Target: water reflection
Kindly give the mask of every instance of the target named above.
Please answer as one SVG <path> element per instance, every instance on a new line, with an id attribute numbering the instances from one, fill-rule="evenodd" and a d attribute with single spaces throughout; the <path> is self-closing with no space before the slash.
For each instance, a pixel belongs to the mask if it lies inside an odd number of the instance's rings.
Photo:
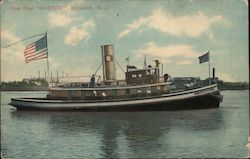
<path id="1" fill-rule="evenodd" d="M 93 136 L 97 141 L 92 142 L 100 143 L 101 155 L 103 157 L 115 157 L 113 158 L 121 157 L 125 149 L 131 154 L 137 154 L 133 157 L 142 157 L 148 154 L 148 157 L 155 156 L 155 154 L 160 154 L 169 147 L 167 140 L 168 140 L 168 134 L 171 130 L 180 129 L 183 131 L 207 131 L 220 129 L 224 125 L 223 118 L 223 110 L 217 109 L 211 109 L 209 110 L 181 111 L 176 111 L 170 112 L 166 111 L 160 112 L 90 112 L 92 113 L 82 112 L 25 112 L 15 111 L 11 112 L 11 117 L 20 121 L 25 121 L 27 125 L 30 122 L 47 124 L 50 133 L 57 134 L 52 136 L 68 136 L 72 137 L 72 142 L 74 142 L 74 136 L 78 136 L 82 137 L 87 136 Z M 86 151 L 83 146 L 83 151 Z M 83 142 L 85 142 L 82 138 Z"/>

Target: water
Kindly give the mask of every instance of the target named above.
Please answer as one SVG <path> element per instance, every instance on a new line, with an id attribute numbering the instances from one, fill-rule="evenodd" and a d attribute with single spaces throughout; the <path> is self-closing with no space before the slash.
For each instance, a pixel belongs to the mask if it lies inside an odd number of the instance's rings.
<path id="1" fill-rule="evenodd" d="M 93 158 L 103 158 L 107 157 L 120 158 L 168 158 L 187 157 L 191 158 L 212 157 L 221 157 L 240 158 L 248 156 L 248 148 L 246 147 L 249 130 L 249 108 L 248 91 L 223 91 L 224 100 L 219 109 L 198 110 L 186 111 L 138 112 L 93 112 L 89 113 L 85 112 L 19 112 L 9 106 L 10 98 L 14 96 L 27 96 L 42 97 L 46 95 L 46 92 L 3 92 L 1 95 L 1 150 L 3 157 L 10 158 Z"/>

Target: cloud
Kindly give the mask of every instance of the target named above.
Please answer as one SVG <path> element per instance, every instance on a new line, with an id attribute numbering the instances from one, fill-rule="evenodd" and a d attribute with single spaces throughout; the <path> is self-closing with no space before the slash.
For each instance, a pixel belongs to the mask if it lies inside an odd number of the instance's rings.
<path id="1" fill-rule="evenodd" d="M 226 82 L 234 82 L 235 80 L 232 76 L 224 72 L 218 72 L 217 74 L 219 78 L 220 79 Z"/>
<path id="2" fill-rule="evenodd" d="M 181 60 L 183 61 L 179 61 L 175 64 L 180 65 L 190 65 L 194 62 L 190 60 Z"/>
<path id="3" fill-rule="evenodd" d="M 24 73 L 18 69 L 20 68 L 20 67 L 23 63 L 24 65 L 24 55 L 23 57 L 24 46 L 20 44 L 22 43 L 18 43 L 16 44 L 5 48 L 1 48 L 1 77 L 2 81 L 17 79 L 19 78 L 20 74 Z M 1 42 L 5 42 L 8 44 L 19 41 L 22 39 L 20 38 L 11 32 L 7 30 L 2 30 L 1 33 Z"/>
<path id="4" fill-rule="evenodd" d="M 16 42 L 21 40 L 22 39 L 18 37 L 9 31 L 7 30 L 3 30 L 2 32 L 1 30 L 1 35 L 2 39 L 3 39 L 10 43 Z"/>
<path id="5" fill-rule="evenodd" d="M 48 19 L 50 26 L 55 27 L 63 27 L 69 25 L 73 20 L 69 17 L 66 15 L 58 13 L 49 13 L 48 15 Z"/>
<path id="6" fill-rule="evenodd" d="M 23 61 L 23 54 L 19 54 L 19 52 L 23 52 L 24 46 L 21 45 L 21 43 L 18 43 L 9 47 L 5 48 L 2 49 L 2 58 L 5 60 L 10 58 L 12 61 L 14 57 L 15 60 L 22 59 Z M 2 41 L 4 41 L 8 42 L 8 44 L 16 42 L 21 40 L 22 39 L 16 36 L 16 35 L 11 32 L 7 30 L 3 30 L 2 32 L 1 30 L 1 35 Z"/>
<path id="7" fill-rule="evenodd" d="M 53 57 L 49 57 L 49 62 L 51 71 L 52 70 L 57 70 L 61 68 L 61 66 L 59 62 L 54 58 Z"/>
<path id="8" fill-rule="evenodd" d="M 121 38 L 129 34 L 131 31 L 139 29 L 142 25 L 144 25 L 148 23 L 148 19 L 146 18 L 140 17 L 142 18 L 140 18 L 132 23 L 127 25 L 126 29 L 124 30 L 120 33 L 119 32 L 118 38 Z"/>
<path id="9" fill-rule="evenodd" d="M 77 6 L 84 6 L 85 2 L 84 0 L 78 0 L 76 1 L 71 1 L 66 5 L 64 7 L 62 11 L 60 12 L 53 12 L 48 14 L 48 21 L 51 27 L 63 27 L 68 25 L 74 21 L 75 21 L 79 20 L 75 17 L 76 11 L 75 11 L 70 8 Z"/>
<path id="10" fill-rule="evenodd" d="M 144 55 L 148 55 L 162 57 L 170 57 L 179 56 L 183 56 L 187 58 L 193 58 L 198 56 L 199 54 L 198 52 L 194 50 L 193 46 L 183 44 L 173 45 L 163 46 L 159 46 L 153 42 L 150 42 L 146 44 L 141 48 L 138 49 L 133 52 L 137 53 L 137 57 L 141 57 Z"/>
<path id="11" fill-rule="evenodd" d="M 69 45 L 76 46 L 79 42 L 83 40 L 88 41 L 86 40 L 90 39 L 91 35 L 90 31 L 94 29 L 95 28 L 95 24 L 92 20 L 88 20 L 90 21 L 87 21 L 81 24 L 81 25 L 77 27 L 75 26 L 70 29 L 69 33 L 65 36 L 64 43 Z"/>
<path id="12" fill-rule="evenodd" d="M 125 29 L 118 34 L 118 38 L 122 38 L 130 33 L 139 29 L 144 26 L 154 29 L 161 32 L 170 34 L 174 36 L 180 37 L 184 36 L 191 37 L 198 37 L 204 34 L 209 34 L 206 36 L 210 36 L 212 35 L 211 31 L 211 27 L 215 24 L 223 22 L 227 23 L 225 19 L 221 15 L 209 16 L 205 15 L 203 12 L 199 12 L 193 15 L 174 16 L 169 13 L 165 11 L 160 7 L 152 11 L 150 15 L 146 17 L 141 17 L 130 24 L 127 25 Z"/>

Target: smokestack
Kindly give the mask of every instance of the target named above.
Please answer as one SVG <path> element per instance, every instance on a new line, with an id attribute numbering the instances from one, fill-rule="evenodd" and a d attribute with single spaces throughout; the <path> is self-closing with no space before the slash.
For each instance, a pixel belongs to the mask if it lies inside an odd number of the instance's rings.
<path id="1" fill-rule="evenodd" d="M 215 78 L 215 69 L 214 67 L 212 71 L 213 75 L 213 78 Z"/>
<path id="2" fill-rule="evenodd" d="M 113 45 L 103 45 L 102 47 L 101 45 L 102 55 L 102 59 L 103 73 L 103 77 L 105 84 L 110 85 L 113 83 L 116 78 L 115 68 L 115 64 L 113 52 L 114 48 L 113 50 Z"/>

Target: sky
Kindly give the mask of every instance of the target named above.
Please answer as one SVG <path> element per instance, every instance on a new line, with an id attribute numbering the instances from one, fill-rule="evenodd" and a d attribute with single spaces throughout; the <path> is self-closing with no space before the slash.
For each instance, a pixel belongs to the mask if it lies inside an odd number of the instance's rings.
<path id="1" fill-rule="evenodd" d="M 209 51 L 210 55 L 211 70 L 214 66 L 216 70 L 216 76 L 225 81 L 233 82 L 238 81 L 242 82 L 249 81 L 249 68 L 248 21 L 248 2 L 244 0 L 124 0 L 94 0 L 90 1 L 76 0 L 72 1 L 66 0 L 6 0 L 1 3 L 1 81 L 7 81 L 22 80 L 23 78 L 38 77 L 38 70 L 43 78 L 44 72 L 47 68 L 47 59 L 42 59 L 25 64 L 24 55 L 25 46 L 37 40 L 42 37 L 37 37 L 26 40 L 6 48 L 4 46 L 21 40 L 31 36 L 47 32 L 49 63 L 50 70 L 55 75 L 58 70 L 60 76 L 90 76 L 94 73 L 101 62 L 101 45 L 114 44 L 114 52 L 116 61 L 125 69 L 126 63 L 125 58 L 129 57 L 129 64 L 134 65 L 138 68 L 142 68 L 144 64 L 144 57 L 146 56 L 147 64 L 155 65 L 153 60 L 158 59 L 163 63 L 164 72 L 174 77 L 200 77 L 203 79 L 208 77 L 208 63 L 199 64 L 198 57 Z M 124 74 L 116 64 L 118 79 L 124 79 Z M 102 69 L 100 69 L 97 74 L 102 76 Z"/>

